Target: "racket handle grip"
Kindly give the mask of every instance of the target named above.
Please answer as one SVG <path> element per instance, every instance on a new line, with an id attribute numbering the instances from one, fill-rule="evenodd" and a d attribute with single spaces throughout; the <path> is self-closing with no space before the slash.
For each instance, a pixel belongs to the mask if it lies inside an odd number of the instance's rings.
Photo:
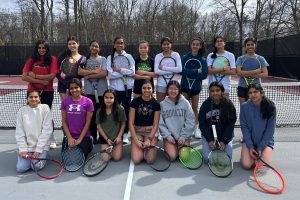
<path id="1" fill-rule="evenodd" d="M 213 123 L 212 127 L 213 135 L 214 139 L 218 138 L 217 137 L 216 127 Z"/>

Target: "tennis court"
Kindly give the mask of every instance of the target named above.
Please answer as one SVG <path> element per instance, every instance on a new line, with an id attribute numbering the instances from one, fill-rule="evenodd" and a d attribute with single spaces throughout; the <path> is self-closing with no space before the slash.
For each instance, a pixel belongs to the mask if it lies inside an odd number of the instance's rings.
<path id="1" fill-rule="evenodd" d="M 227 178 L 218 178 L 213 176 L 206 164 L 196 170 L 189 170 L 181 166 L 180 162 L 174 162 L 166 172 L 156 172 L 144 163 L 137 165 L 133 165 L 130 160 L 130 146 L 125 146 L 122 160 L 118 162 L 111 162 L 107 168 L 98 176 L 89 178 L 83 176 L 80 171 L 72 173 L 65 172 L 59 177 L 53 180 L 41 180 L 33 171 L 22 174 L 18 174 L 15 169 L 17 153 L 17 147 L 14 136 L 15 115 L 20 106 L 25 105 L 26 86 L 21 82 L 14 86 L 9 82 L 2 83 L 0 87 L 0 145 L 0 158 L 3 162 L 0 166 L 0 189 L 3 199 L 61 199 L 71 198 L 76 200 L 89 199 L 122 199 L 126 200 L 147 199 L 214 199 L 218 198 L 227 199 L 274 199 L 296 199 L 299 195 L 300 174 L 298 172 L 300 156 L 297 152 L 300 140 L 299 129 L 300 122 L 299 115 L 300 86 L 299 82 L 275 83 L 264 83 L 266 94 L 275 102 L 278 109 L 277 120 L 277 125 L 282 128 L 276 128 L 274 156 L 274 166 L 282 172 L 287 184 L 284 193 L 280 195 L 272 195 L 261 192 L 253 182 L 252 171 L 243 170 L 239 163 L 241 147 L 239 141 L 241 134 L 240 129 L 236 127 L 233 149 L 234 172 Z M 53 114 L 56 128 L 60 128 L 59 96 L 56 92 L 53 107 Z M 236 90 L 234 86 L 230 96 L 239 112 L 238 101 L 236 95 Z M 60 158 L 60 145 L 55 149 L 50 151 L 51 156 Z M 201 103 L 207 96 L 207 84 L 206 82 L 201 95 Z M 192 146 L 202 149 L 201 140 L 192 140 Z M 56 130 L 55 134 L 58 142 L 62 141 L 62 130 Z M 92 152 L 97 152 L 100 148 L 96 146 Z"/>

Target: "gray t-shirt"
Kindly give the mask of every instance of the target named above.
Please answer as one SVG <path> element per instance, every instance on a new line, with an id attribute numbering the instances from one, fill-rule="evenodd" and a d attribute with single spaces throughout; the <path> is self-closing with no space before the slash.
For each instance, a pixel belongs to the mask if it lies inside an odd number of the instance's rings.
<path id="1" fill-rule="evenodd" d="M 108 89 L 108 84 L 105 76 L 101 78 L 97 79 L 84 79 L 84 88 L 85 94 L 90 95 L 94 95 L 94 86 L 97 87 L 98 94 L 99 96 L 103 96 L 104 91 Z M 102 68 L 102 69 L 106 70 L 106 58 L 101 56 L 99 56 L 95 58 L 91 57 L 87 60 L 87 63 L 85 69 L 88 70 L 94 70 L 98 68 Z"/>

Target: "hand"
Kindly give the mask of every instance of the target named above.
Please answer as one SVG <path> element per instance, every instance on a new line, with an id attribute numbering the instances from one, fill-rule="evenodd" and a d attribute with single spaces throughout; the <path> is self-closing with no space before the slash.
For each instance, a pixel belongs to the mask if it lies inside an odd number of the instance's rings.
<path id="1" fill-rule="evenodd" d="M 121 69 L 120 67 L 116 66 L 114 68 L 113 66 L 113 71 L 118 72 L 120 73 Z"/>
<path id="2" fill-rule="evenodd" d="M 145 80 L 151 80 L 151 77 L 149 76 L 145 76 Z"/>
<path id="3" fill-rule="evenodd" d="M 65 74 L 62 72 L 61 71 L 60 76 L 63 80 L 64 79 L 66 78 L 66 74 Z"/>
<path id="4" fill-rule="evenodd" d="M 163 65 L 159 64 L 158 68 L 161 70 L 163 70 Z"/>
<path id="5" fill-rule="evenodd" d="M 116 145 L 117 145 L 121 143 L 122 142 L 122 138 L 120 137 L 118 137 L 114 140 L 115 144 Z"/>
<path id="6" fill-rule="evenodd" d="M 143 149 L 144 147 L 143 141 L 142 143 L 137 137 L 135 140 L 134 140 L 136 145 L 140 148 Z"/>
<path id="7" fill-rule="evenodd" d="M 208 143 L 209 146 L 211 150 L 214 150 L 216 147 L 214 141 L 212 141 Z"/>
<path id="8" fill-rule="evenodd" d="M 179 146 L 181 146 L 185 144 L 185 139 L 183 138 L 179 138 L 177 142 Z"/>
<path id="9" fill-rule="evenodd" d="M 88 80 L 90 78 L 89 75 L 85 75 L 87 76 L 84 76 L 84 79 Z"/>
<path id="10" fill-rule="evenodd" d="M 226 144 L 222 142 L 220 142 L 220 150 L 224 151 L 226 146 Z"/>
<path id="11" fill-rule="evenodd" d="M 42 84 L 45 85 L 49 85 L 49 81 L 47 80 L 42 80 Z"/>
<path id="12" fill-rule="evenodd" d="M 253 159 L 258 159 L 256 158 L 260 155 L 259 154 L 254 148 L 251 148 L 249 152 L 250 153 L 250 157 Z"/>
<path id="13" fill-rule="evenodd" d="M 24 152 L 19 152 L 19 156 L 23 157 L 27 157 L 26 156 L 28 153 L 28 151 L 22 151 Z"/>
<path id="14" fill-rule="evenodd" d="M 34 152 L 32 156 L 35 158 L 38 158 L 40 155 L 40 153 L 38 152 Z"/>
<path id="15" fill-rule="evenodd" d="M 151 144 L 151 143 L 150 139 L 146 138 L 143 143 L 143 147 L 145 148 L 150 146 Z"/>
<path id="16" fill-rule="evenodd" d="M 28 76 L 32 77 L 33 78 L 37 77 L 36 76 L 36 74 L 30 71 L 29 73 L 28 71 Z"/>
<path id="17" fill-rule="evenodd" d="M 223 71 L 230 71 L 231 69 L 231 67 L 229 66 L 225 66 L 227 67 L 223 67 Z"/>
<path id="18" fill-rule="evenodd" d="M 255 70 L 254 71 L 254 72 L 256 75 L 262 73 L 262 69 L 260 68 Z"/>
<path id="19" fill-rule="evenodd" d="M 76 145 L 75 141 L 77 141 L 75 139 L 71 137 L 72 138 L 68 138 L 68 146 L 71 148 L 75 146 Z"/>
<path id="20" fill-rule="evenodd" d="M 153 78 L 158 78 L 160 76 L 158 74 L 154 74 Z"/>
<path id="21" fill-rule="evenodd" d="M 137 70 L 135 73 L 135 74 L 140 75 L 144 75 L 144 71 L 142 70 Z"/>
<path id="22" fill-rule="evenodd" d="M 202 69 L 198 69 L 198 74 L 201 74 L 202 73 Z"/>
<path id="23" fill-rule="evenodd" d="M 109 138 L 107 139 L 107 143 L 110 147 L 111 146 L 115 143 Z"/>
<path id="24" fill-rule="evenodd" d="M 95 73 L 100 73 L 104 70 L 101 68 L 102 67 L 95 69 Z"/>
<path id="25" fill-rule="evenodd" d="M 79 145 L 82 141 L 82 138 L 79 137 L 76 141 L 75 139 L 75 145 Z"/>
<path id="26" fill-rule="evenodd" d="M 171 136 L 167 138 L 167 141 L 173 144 L 175 144 L 176 143 L 174 138 Z"/>

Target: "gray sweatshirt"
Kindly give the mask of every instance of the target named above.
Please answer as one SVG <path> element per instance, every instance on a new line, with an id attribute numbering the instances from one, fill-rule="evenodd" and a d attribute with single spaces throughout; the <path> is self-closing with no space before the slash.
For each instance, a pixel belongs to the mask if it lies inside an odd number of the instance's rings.
<path id="1" fill-rule="evenodd" d="M 177 140 L 180 139 L 186 139 L 190 138 L 195 128 L 195 117 L 191 106 L 189 102 L 181 95 L 180 97 L 177 105 L 168 97 L 167 97 L 160 103 L 161 107 L 159 126 L 160 133 L 163 138 L 166 139 L 173 137 Z"/>
<path id="2" fill-rule="evenodd" d="M 262 116 L 260 108 L 252 103 L 249 99 L 248 101 L 243 104 L 242 103 L 240 114 L 240 120 L 241 128 L 243 136 L 243 139 L 248 149 L 254 148 L 258 151 L 262 151 L 267 146 L 273 147 L 274 145 L 274 135 L 276 123 L 276 118 L 277 117 L 273 116 L 268 119 L 263 119 Z"/>

